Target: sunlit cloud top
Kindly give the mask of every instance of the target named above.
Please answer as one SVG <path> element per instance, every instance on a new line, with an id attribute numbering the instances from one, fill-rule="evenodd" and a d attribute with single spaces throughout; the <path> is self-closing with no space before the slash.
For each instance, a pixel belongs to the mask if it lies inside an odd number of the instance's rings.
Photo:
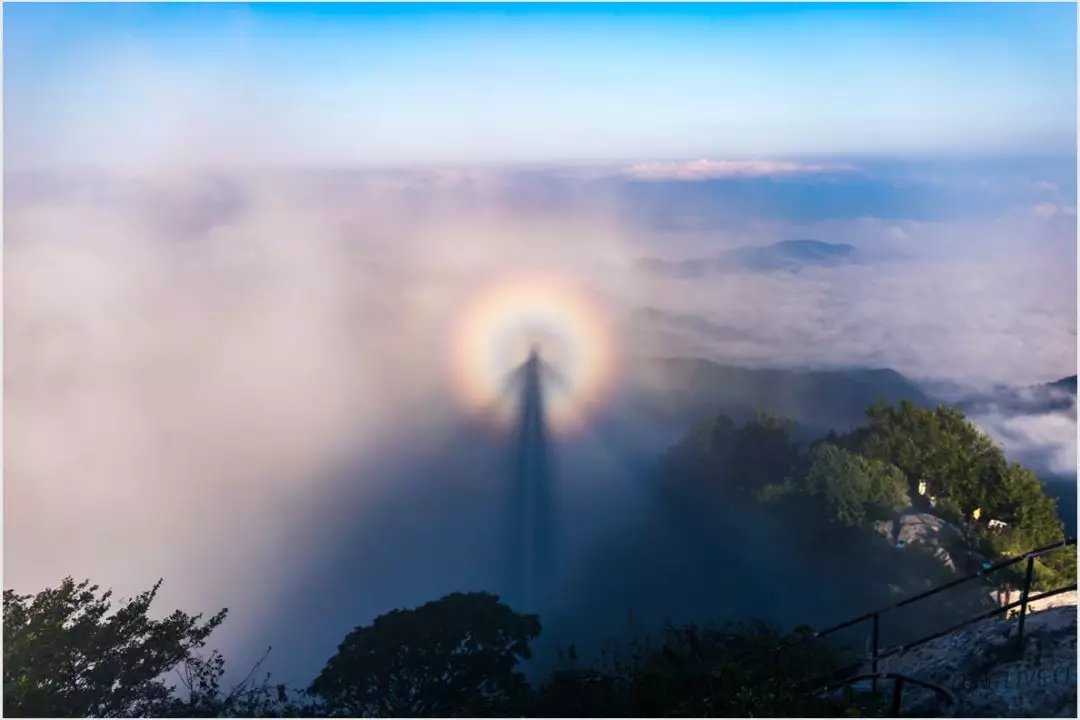
<path id="1" fill-rule="evenodd" d="M 567 5 L 124 4 L 8 4 L 5 8 L 5 112 L 8 167 L 65 163 L 378 163 L 542 162 L 793 156 L 806 154 L 1075 152 L 1076 9 L 1072 3 L 853 4 Z"/>
<path id="2" fill-rule="evenodd" d="M 695 161 L 681 162 L 654 162 L 637 164 L 628 168 L 624 173 L 631 177 L 647 180 L 699 180 L 731 178 L 778 177 L 844 172 L 851 172 L 856 169 L 850 165 L 807 163 L 770 160 L 716 160 L 700 159 Z"/>

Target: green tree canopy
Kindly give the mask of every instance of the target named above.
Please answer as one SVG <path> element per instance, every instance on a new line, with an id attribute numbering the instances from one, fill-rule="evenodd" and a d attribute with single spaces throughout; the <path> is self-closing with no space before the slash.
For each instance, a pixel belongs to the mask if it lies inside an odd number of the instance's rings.
<path id="1" fill-rule="evenodd" d="M 807 473 L 803 479 L 801 489 L 824 503 L 830 520 L 848 526 L 861 525 L 868 517 L 901 508 L 909 504 L 908 485 L 904 474 L 894 466 L 853 453 L 830 443 L 818 443 L 811 451 Z"/>
<path id="2" fill-rule="evenodd" d="M 738 427 L 726 416 L 720 415 L 695 427 L 684 440 L 665 455 L 662 462 L 665 475 L 669 480 L 681 484 L 688 483 L 700 489 L 735 491 L 757 493 L 771 485 L 777 485 L 790 481 L 795 475 L 800 457 L 798 444 L 792 441 L 793 421 L 762 412 L 757 419 Z"/>
<path id="3" fill-rule="evenodd" d="M 56 589 L 48 588 L 30 597 L 5 589 L 3 599 L 4 714 L 8 716 L 39 717 L 96 716 L 103 717 L 167 715 L 174 706 L 173 688 L 161 678 L 165 673 L 187 662 L 226 616 L 225 609 L 203 622 L 200 615 L 192 616 L 178 610 L 159 621 L 147 616 L 162 582 L 112 611 L 110 590 L 99 594 L 98 586 L 66 578 Z"/>
<path id="4" fill-rule="evenodd" d="M 1034 474 L 1017 464 L 1008 462 L 1001 448 L 967 419 L 961 411 L 945 405 L 932 410 L 918 407 L 906 402 L 895 408 L 879 404 L 868 409 L 868 425 L 849 434 L 842 441 L 846 447 L 870 458 L 893 464 L 903 471 L 913 490 L 921 481 L 926 483 L 928 496 L 935 497 L 935 510 L 953 520 L 968 520 L 976 508 L 983 518 L 993 518 L 1028 526 L 1031 540 L 1061 539 L 1061 527 L 1056 515 L 1054 501 L 1046 496 Z M 1048 521 L 1053 526 L 1034 530 Z"/>
<path id="5" fill-rule="evenodd" d="M 1002 449 L 955 408 L 944 406 L 931 410 L 904 402 L 894 408 L 879 403 L 867 410 L 868 424 L 837 440 L 847 448 L 870 458 L 895 465 L 903 471 L 913 491 L 921 481 L 926 483 L 926 497 L 934 497 L 933 512 L 976 531 L 974 539 L 981 549 L 994 555 L 1013 555 L 1062 540 L 1066 536 L 1054 499 L 1047 496 L 1037 475 L 1018 463 L 1008 461 Z M 1075 578 L 1075 549 L 1046 555 L 1037 562 L 1040 587 L 1059 583 L 1070 577 Z M 1005 528 L 990 530 L 988 525 L 990 518 L 1006 523 Z M 978 523 L 972 521 L 975 509 L 980 510 Z"/>
<path id="6" fill-rule="evenodd" d="M 349 633 L 310 687 L 310 692 L 322 698 L 331 714 L 353 716 L 486 716 L 513 711 L 527 696 L 528 688 L 523 675 L 514 668 L 521 659 L 530 657 L 529 642 L 541 632 L 538 616 L 517 613 L 489 593 L 455 593 L 411 610 L 396 610 L 377 617 L 371 625 L 358 627 Z"/>

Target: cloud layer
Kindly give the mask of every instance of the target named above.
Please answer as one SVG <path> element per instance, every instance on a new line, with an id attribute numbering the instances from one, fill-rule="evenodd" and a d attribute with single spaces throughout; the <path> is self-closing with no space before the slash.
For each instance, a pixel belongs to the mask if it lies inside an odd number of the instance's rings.
<path id="1" fill-rule="evenodd" d="M 618 168 L 193 171 L 6 175 L 5 422 L 5 586 L 30 591 L 81 574 L 130 594 L 166 577 L 164 602 L 193 609 L 236 608 L 238 616 L 222 630 L 224 647 L 264 641 L 267 616 L 331 550 L 348 544 L 354 562 L 378 564 L 389 499 L 409 487 L 410 507 L 429 508 L 430 532 L 458 532 L 483 548 L 483 538 L 449 528 L 438 511 L 450 498 L 485 498 L 483 441 L 460 434 L 475 420 L 456 402 L 444 361 L 455 314 L 479 283 L 526 269 L 544 269 L 590 285 L 614 321 L 627 367 L 632 356 L 693 354 L 731 363 L 770 366 L 887 366 L 918 378 L 976 387 L 1036 384 L 1075 372 L 1075 215 L 1029 212 L 1031 187 L 978 217 L 927 220 L 918 210 L 880 213 L 903 204 L 885 190 L 900 182 L 880 175 L 844 181 L 868 198 L 861 214 L 837 216 L 792 212 L 790 189 L 763 188 L 744 168 L 712 187 L 698 178 L 658 184 L 627 177 Z M 800 237 L 852 244 L 866 261 L 858 265 L 725 274 L 722 279 L 658 277 L 637 267 L 642 255 L 677 260 Z M 359 601 L 349 622 L 480 576 L 458 564 L 471 544 L 444 548 L 455 556 L 423 577 L 403 576 Z M 988 427 L 1016 447 L 1044 448 L 1055 467 L 1067 468 L 1076 447 L 1060 443 L 1076 418 L 1003 418 Z M 953 180 L 943 192 L 959 193 L 981 207 L 986 193 Z M 931 193 L 936 181 L 896 186 L 895 194 Z M 446 462 L 448 448 L 475 447 L 474 456 Z M 341 628 L 320 629 L 312 658 Z M 696 209 L 678 223 L 660 222 L 675 210 Z M 1020 184 L 1015 175 L 988 175 L 995 182 Z M 344 530 L 368 533 L 351 546 Z M 740 213 L 740 198 L 758 197 Z"/>
<path id="2" fill-rule="evenodd" d="M 717 160 L 699 159 L 694 161 L 678 162 L 653 162 L 634 165 L 625 170 L 625 174 L 630 177 L 645 180 L 672 180 L 687 181 L 730 178 L 780 177 L 832 173 L 854 172 L 855 168 L 849 165 L 839 164 L 820 164 L 770 160 Z"/>

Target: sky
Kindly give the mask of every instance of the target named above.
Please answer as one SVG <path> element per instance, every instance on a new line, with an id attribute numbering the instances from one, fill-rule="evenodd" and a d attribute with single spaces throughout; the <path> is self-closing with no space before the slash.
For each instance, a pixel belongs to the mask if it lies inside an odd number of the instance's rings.
<path id="1" fill-rule="evenodd" d="M 8 168 L 46 164 L 138 164 L 155 161 L 272 162 L 288 164 L 539 163 L 746 155 L 1073 153 L 1075 144 L 1075 7 L 1072 3 L 902 4 L 533 5 L 111 4 L 60 5 L 5 3 L 5 86 Z"/>

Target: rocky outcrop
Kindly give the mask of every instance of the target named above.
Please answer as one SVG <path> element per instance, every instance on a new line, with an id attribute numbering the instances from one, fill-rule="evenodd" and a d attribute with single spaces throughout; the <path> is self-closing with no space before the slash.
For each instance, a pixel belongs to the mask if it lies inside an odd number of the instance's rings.
<path id="1" fill-rule="evenodd" d="M 982 559 L 975 556 L 967 549 L 967 545 L 958 529 L 941 518 L 928 513 L 908 510 L 900 513 L 891 521 L 883 521 L 875 524 L 875 529 L 884 536 L 899 550 L 912 550 L 930 553 L 951 571 L 966 573 L 977 569 Z"/>
<path id="2" fill-rule="evenodd" d="M 1033 600 L 1028 604 L 1029 612 L 1037 612 L 1057 607 L 1068 606 L 1074 606 L 1074 611 L 1078 601 L 1078 597 L 1076 589 L 1067 592 L 1041 599 Z M 1017 595 L 1016 600 L 1021 599 Z"/>
<path id="3" fill-rule="evenodd" d="M 1077 609 L 1075 605 L 1046 610 L 1028 615 L 1021 641 L 1017 620 L 991 619 L 977 623 L 903 653 L 881 660 L 880 669 L 922 679 L 951 690 L 957 697 L 956 715 L 974 717 L 1077 717 Z M 934 714 L 941 712 L 929 692 L 914 688 L 904 693 L 903 715 Z"/>

